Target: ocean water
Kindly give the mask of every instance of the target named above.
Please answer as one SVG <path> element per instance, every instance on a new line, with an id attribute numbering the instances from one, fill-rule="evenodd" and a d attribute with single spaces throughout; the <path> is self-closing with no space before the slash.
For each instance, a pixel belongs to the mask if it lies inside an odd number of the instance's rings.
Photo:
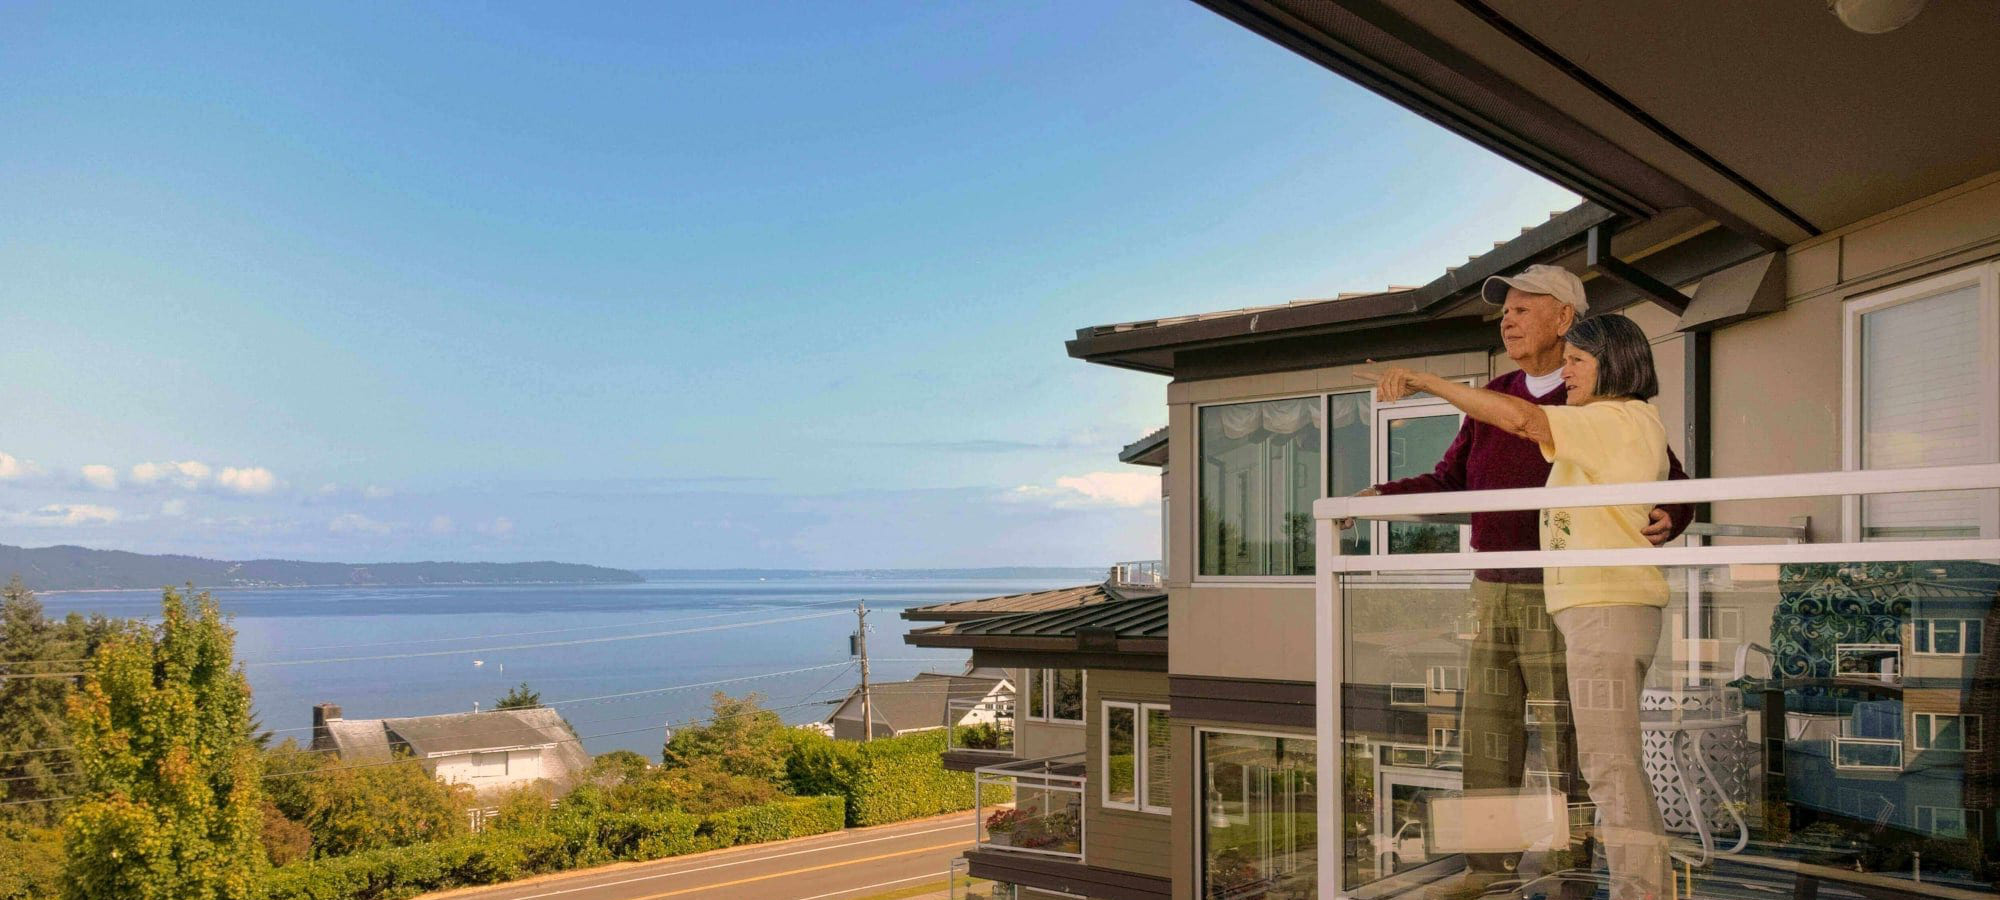
<path id="1" fill-rule="evenodd" d="M 824 718 L 859 678 L 848 654 L 856 600 L 867 600 L 872 679 L 902 680 L 922 671 L 961 672 L 967 652 L 911 647 L 901 639 L 912 624 L 898 614 L 908 607 L 1065 586 L 1070 580 L 918 580 L 813 578 L 764 581 L 660 581 L 626 585 L 550 585 L 363 588 L 228 589 L 213 592 L 237 632 L 237 657 L 244 666 L 263 727 L 308 742 L 313 704 L 335 702 L 348 718 L 411 716 L 487 709 L 511 687 L 525 681 L 565 715 L 591 754 L 626 748 L 657 759 L 667 725 L 701 719 L 712 691 L 758 692 L 791 723 Z M 158 591 L 48 592 L 39 596 L 52 618 L 73 611 L 158 619 Z M 658 689 L 745 678 L 727 684 L 662 691 Z"/>

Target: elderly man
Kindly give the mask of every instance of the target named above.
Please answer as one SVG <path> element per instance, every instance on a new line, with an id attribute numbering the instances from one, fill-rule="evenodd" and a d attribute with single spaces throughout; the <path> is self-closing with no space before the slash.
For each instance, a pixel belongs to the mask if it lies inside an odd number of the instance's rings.
<path id="1" fill-rule="evenodd" d="M 1588 802 L 1576 760 L 1574 727 L 1570 724 L 1564 643 L 1545 608 L 1541 569 L 1477 570 L 1470 590 L 1478 624 L 1468 652 L 1461 726 L 1464 786 L 1468 791 L 1521 789 L 1527 750 L 1527 713 L 1534 704 L 1543 769 L 1567 774 L 1565 789 L 1572 803 Z M 1564 405 L 1568 394 L 1561 376 L 1564 333 L 1588 308 L 1582 283 L 1574 274 L 1557 266 L 1533 265 L 1512 277 L 1491 277 L 1481 286 L 1484 300 L 1501 308 L 1501 337 L 1506 353 L 1520 369 L 1491 380 L 1485 387 L 1550 407 Z M 1433 472 L 1369 488 L 1363 495 L 1544 487 L 1552 467 L 1535 444 L 1468 417 Z M 1487 552 L 1538 549 L 1537 511 L 1472 514 L 1472 547 Z M 1505 887 L 1520 860 L 1506 854 L 1471 854 L 1463 877 L 1443 881 L 1429 893 L 1434 900 L 1462 900 Z M 1656 545 L 1675 537 L 1692 521 L 1692 506 L 1654 508 L 1644 535 Z M 1669 450 L 1671 479 L 1688 477 Z M 1567 882 L 1563 894 L 1582 896 L 1585 885 Z M 1578 868 L 1589 866 L 1587 850 L 1571 863 Z"/>

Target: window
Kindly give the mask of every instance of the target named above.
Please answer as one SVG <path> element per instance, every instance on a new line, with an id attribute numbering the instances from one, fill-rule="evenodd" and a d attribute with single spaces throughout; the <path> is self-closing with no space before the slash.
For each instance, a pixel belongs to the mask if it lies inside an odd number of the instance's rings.
<path id="1" fill-rule="evenodd" d="M 1429 685 L 1431 690 L 1442 692 L 1452 692 L 1464 690 L 1465 671 L 1464 667 L 1450 666 L 1431 666 L 1429 670 Z"/>
<path id="2" fill-rule="evenodd" d="M 1427 692 L 1427 686 L 1423 684 L 1391 683 L 1389 687 L 1389 698 L 1392 706 L 1424 706 L 1428 705 Z"/>
<path id="3" fill-rule="evenodd" d="M 1200 897 L 1204 900 L 1262 897 L 1310 897 L 1316 892 L 1316 838 L 1315 741 L 1305 738 L 1204 730 L 1198 736 L 1201 781 L 1197 792 L 1202 807 L 1196 817 L 1201 841 Z"/>
<path id="4" fill-rule="evenodd" d="M 503 752 L 477 753 L 470 756 L 469 777 L 500 777 L 508 774 L 508 753 Z"/>
<path id="5" fill-rule="evenodd" d="M 1455 751 L 1460 748 L 1460 734 L 1458 728 L 1434 727 L 1430 731 L 1430 747 L 1433 752 L 1446 752 Z"/>
<path id="6" fill-rule="evenodd" d="M 1846 319 L 1847 394 L 1847 460 L 1849 469 L 1885 469 L 1994 462 L 2000 443 L 2000 289 L 1995 286 L 2000 264 L 1987 264 L 1954 271 L 1849 302 Z M 2000 529 L 2000 515 L 1992 491 L 1880 494 L 1849 501 L 1846 509 L 1855 535 L 1864 540 L 1931 539 L 1990 536 Z"/>
<path id="7" fill-rule="evenodd" d="M 1083 702 L 1084 672 L 1079 669 L 1028 669 L 1027 677 L 1028 720 L 1081 724 L 1083 720 Z"/>
<path id="8" fill-rule="evenodd" d="M 1432 472 L 1457 435 L 1462 419 L 1456 409 L 1438 400 L 1414 404 L 1401 404 L 1377 410 L 1377 441 L 1375 467 L 1379 482 L 1387 482 Z M 1378 522 L 1374 524 L 1376 540 L 1391 554 L 1453 552 L 1461 550 L 1463 527 L 1430 523 Z"/>
<path id="9" fill-rule="evenodd" d="M 1110 808 L 1168 814 L 1171 806 L 1171 728 L 1167 708 L 1159 705 L 1105 700 L 1103 727 L 1103 805 Z"/>
<path id="10" fill-rule="evenodd" d="M 1201 469 L 1199 479 L 1200 526 L 1199 547 L 1200 575 L 1307 576 L 1314 574 L 1312 502 L 1321 494 L 1320 432 L 1323 409 L 1319 396 L 1206 407 L 1199 411 Z"/>
<path id="11" fill-rule="evenodd" d="M 1913 622 L 1912 642 L 1915 653 L 1929 655 L 1975 656 L 1981 654 L 1982 634 L 1982 622 L 1974 619 L 1918 619 Z"/>
<path id="12" fill-rule="evenodd" d="M 1941 837 L 1968 838 L 1978 838 L 1978 818 L 1965 808 L 1917 806 L 1914 811 L 1915 825 L 1918 830 Z"/>
<path id="13" fill-rule="evenodd" d="M 1145 761 L 1142 773 L 1142 809 L 1147 812 L 1170 813 L 1172 805 L 1172 747 L 1171 716 L 1168 707 L 1156 705 L 1141 705 L 1143 728 L 1142 755 Z"/>
<path id="14" fill-rule="evenodd" d="M 1328 496 L 1350 496 L 1374 484 L 1372 476 L 1371 396 L 1366 392 L 1332 394 L 1327 400 L 1329 426 L 1327 444 L 1328 460 Z M 1365 522 L 1340 532 L 1341 555 L 1364 555 L 1371 552 L 1371 529 Z"/>
<path id="15" fill-rule="evenodd" d="M 1961 715 L 1926 713 L 1915 713 L 1912 717 L 1912 732 L 1915 748 L 1921 750 L 1958 751 L 1977 751 L 1982 748 L 1980 728 L 1982 719 L 1976 715 Z"/>
<path id="16" fill-rule="evenodd" d="M 1103 744 L 1104 764 L 1102 804 L 1107 807 L 1137 810 L 1138 801 L 1138 759 L 1137 704 L 1106 702 L 1104 706 Z"/>

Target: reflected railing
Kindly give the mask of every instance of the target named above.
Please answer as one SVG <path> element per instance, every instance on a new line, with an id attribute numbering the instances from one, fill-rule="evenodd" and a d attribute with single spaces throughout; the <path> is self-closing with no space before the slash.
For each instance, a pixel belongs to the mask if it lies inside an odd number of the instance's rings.
<path id="1" fill-rule="evenodd" d="M 1157 560 L 1130 561 L 1115 563 L 1110 567 L 1108 579 L 1111 585 L 1125 587 L 1163 587 L 1165 583 L 1165 561 Z"/>
<path id="2" fill-rule="evenodd" d="M 1467 653 L 1485 627 L 1467 591 L 1471 570 L 1644 566 L 1664 573 L 1670 597 L 1639 711 L 1645 765 L 1689 890 L 1705 893 L 1788 891 L 1826 880 L 1844 888 L 1949 898 L 1987 891 L 2000 875 L 1988 790 L 2000 720 L 2000 667 L 1977 652 L 2000 628 L 2000 539 L 1807 543 L 1807 525 L 1695 525 L 1688 545 L 1638 549 L 1340 556 L 1339 527 L 1347 519 L 1455 522 L 1474 512 L 1966 491 L 2000 492 L 2000 464 L 1326 500 L 1316 503 L 1316 728 L 1320 817 L 1344 825 L 1320 831 L 1321 898 L 1396 896 L 1462 870 L 1465 853 L 1429 810 L 1470 810 L 1463 771 L 1473 760 L 1516 766 L 1516 799 L 1538 773 L 1537 790 L 1564 790 L 1561 767 L 1542 754 L 1573 699 L 1524 703 L 1523 744 L 1461 729 L 1465 706 L 1492 682 Z M 1545 843 L 1521 858 L 1520 881 L 1561 876 L 1570 849 Z M 1933 653 L 1913 626 L 1945 621 L 1951 654 Z M 1545 609 L 1507 620 L 1511 640 L 1549 624 Z M 1576 780 L 1568 813 L 1581 834 L 1593 813 Z M 1465 667 L 1463 681 L 1437 677 Z"/>
<path id="3" fill-rule="evenodd" d="M 1013 756 L 1015 749 L 1015 697 L 1011 694 L 997 694 L 984 697 L 963 697 L 948 699 L 946 707 L 946 752 L 986 754 L 998 756 Z"/>
<path id="4" fill-rule="evenodd" d="M 1083 799 L 1087 784 L 1083 752 L 981 767 L 975 770 L 975 817 L 978 849 L 1021 853 L 1084 860 Z"/>

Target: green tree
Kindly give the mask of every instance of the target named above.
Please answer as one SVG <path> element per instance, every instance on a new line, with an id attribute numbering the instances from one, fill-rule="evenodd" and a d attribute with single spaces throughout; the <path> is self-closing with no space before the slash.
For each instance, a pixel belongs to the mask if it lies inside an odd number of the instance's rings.
<path id="1" fill-rule="evenodd" d="M 40 825 L 53 824 L 60 810 L 52 800 L 65 792 L 61 783 L 70 765 L 67 752 L 47 750 L 64 746 L 68 741 L 63 719 L 64 701 L 72 686 L 71 678 L 49 677 L 81 666 L 61 653 L 69 645 L 44 615 L 41 604 L 16 576 L 0 593 L 0 675 L 15 676 L 0 680 L 0 800 L 14 804 L 0 807 L 10 818 Z"/>
<path id="2" fill-rule="evenodd" d="M 650 763 L 644 756 L 633 751 L 620 749 L 595 756 L 585 777 L 588 782 L 604 787 L 611 787 L 643 776 L 650 769 Z"/>
<path id="3" fill-rule="evenodd" d="M 442 839 L 465 833 L 469 828 L 466 816 L 470 789 L 441 784 L 415 760 L 404 758 L 389 762 L 326 766 L 313 774 L 301 776 L 302 814 L 298 819 L 310 833 L 313 856 L 322 858 Z"/>
<path id="4" fill-rule="evenodd" d="M 512 709 L 531 709 L 541 707 L 541 702 L 539 693 L 531 689 L 526 682 L 522 682 L 518 687 L 512 689 L 497 701 L 494 708 L 499 710 Z"/>
<path id="5" fill-rule="evenodd" d="M 791 743 L 791 731 L 777 714 L 762 707 L 762 694 L 752 693 L 737 699 L 719 691 L 712 695 L 709 720 L 704 724 L 687 726 L 673 734 L 663 747 L 663 770 L 689 767 L 702 760 L 712 761 L 722 772 L 777 784 L 785 783 L 786 759 Z"/>
<path id="6" fill-rule="evenodd" d="M 160 624 L 154 628 L 133 627 L 111 637 L 92 656 L 82 688 L 67 699 L 68 723 L 78 775 L 71 786 L 84 797 L 65 818 L 62 894 L 68 900 L 234 900 L 252 897 L 264 853 L 259 845 L 262 811 L 259 756 L 248 741 L 250 693 L 241 670 L 233 665 L 233 634 L 209 593 L 192 597 L 169 588 L 164 592 Z"/>

